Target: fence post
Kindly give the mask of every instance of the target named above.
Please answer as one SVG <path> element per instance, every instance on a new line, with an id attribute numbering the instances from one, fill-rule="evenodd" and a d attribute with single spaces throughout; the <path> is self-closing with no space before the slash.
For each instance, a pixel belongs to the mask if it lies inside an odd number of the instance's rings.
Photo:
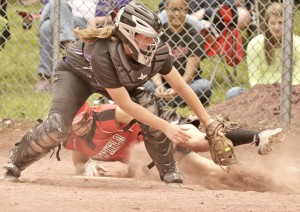
<path id="1" fill-rule="evenodd" d="M 283 4 L 284 8 L 283 15 L 283 25 L 282 48 L 283 49 L 282 56 L 282 69 L 281 92 L 281 104 L 280 109 L 281 123 L 281 127 L 285 129 L 290 129 L 291 125 L 291 103 L 292 83 L 293 61 L 293 12 L 294 0 L 284 0 Z"/>
<path id="2" fill-rule="evenodd" d="M 54 69 L 59 59 L 60 55 L 59 51 L 60 49 L 60 15 L 61 9 L 60 11 L 61 4 L 60 0 L 55 0 L 55 7 L 54 12 L 55 12 L 54 16 L 53 41 L 53 62 L 52 60 L 53 66 L 53 72 L 54 74 Z"/>

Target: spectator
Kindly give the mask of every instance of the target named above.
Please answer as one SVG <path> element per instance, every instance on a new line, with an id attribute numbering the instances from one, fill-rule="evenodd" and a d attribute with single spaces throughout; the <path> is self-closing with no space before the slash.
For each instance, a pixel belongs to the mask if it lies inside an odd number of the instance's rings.
<path id="1" fill-rule="evenodd" d="M 243 6 L 242 1 L 234 0 L 187 0 L 189 11 L 192 15 L 187 15 L 187 22 L 194 26 L 197 30 L 201 30 L 204 27 L 200 20 L 205 20 L 210 22 L 212 17 L 214 17 L 213 24 L 214 22 L 214 27 L 218 30 L 218 34 L 225 26 L 222 20 L 222 16 L 218 10 L 218 6 L 222 4 L 231 6 L 231 10 L 233 14 L 234 21 L 239 29 L 245 29 L 252 21 L 250 12 Z M 169 0 L 162 0 L 159 6 L 161 11 L 159 15 L 163 23 L 167 22 L 167 17 L 166 10 L 164 10 L 163 5 Z M 213 14 L 216 12 L 215 16 Z"/>
<path id="2" fill-rule="evenodd" d="M 185 22 L 185 16 L 188 12 L 188 8 L 186 2 L 183 0 L 171 0 L 165 5 L 165 9 L 168 15 L 168 23 L 163 24 L 164 32 L 160 39 L 170 46 L 174 60 L 173 64 L 182 76 L 185 81 L 197 95 L 203 104 L 207 104 L 211 95 L 212 91 L 211 92 L 212 87 L 211 82 L 205 79 L 201 79 L 200 70 L 200 59 L 204 56 L 203 45 L 203 39 L 199 33 L 189 24 Z M 179 105 L 184 107 L 186 105 L 182 99 L 174 90 L 170 88 L 169 84 L 165 83 L 165 82 L 160 75 L 152 79 L 153 83 L 149 81 L 144 86 L 151 90 L 156 90 L 156 95 L 164 100 L 160 102 L 164 105 L 173 99 L 171 105 L 175 106 Z"/>
<path id="3" fill-rule="evenodd" d="M 273 2 L 267 7 L 265 15 L 266 29 L 264 33 L 257 36 L 252 39 L 249 43 L 247 47 L 247 65 L 250 77 L 249 78 L 251 88 L 257 84 L 265 84 L 280 83 L 281 79 L 282 59 L 281 60 L 282 50 L 282 21 L 283 5 L 277 2 Z M 293 34 L 293 67 L 292 82 L 294 85 L 300 83 L 300 37 Z M 229 99 L 247 91 L 247 89 L 239 87 L 234 87 L 227 92 L 227 96 Z"/>
<path id="4" fill-rule="evenodd" d="M 53 56 L 53 35 L 54 13 L 55 0 L 42 0 L 45 5 L 41 13 L 40 22 L 39 36 L 40 50 L 40 62 L 38 70 L 38 74 L 40 78 L 36 85 L 37 91 L 51 91 L 51 86 L 49 80 L 52 76 L 53 66 L 52 68 Z M 69 1 L 63 0 L 61 1 L 60 32 L 60 42 L 63 47 L 67 47 L 71 42 L 75 41 L 75 37 L 72 30 L 76 27 L 80 27 L 82 28 L 86 27 L 88 20 L 94 16 L 97 2 L 97 0 L 67 0 Z"/>
<path id="5" fill-rule="evenodd" d="M 10 29 L 8 23 L 8 19 L 6 10 L 7 6 L 7 0 L 0 0 L 0 14 L 1 18 L 0 23 L 1 21 L 0 25 L 4 26 L 3 27 L 3 29 L 0 29 L 0 51 L 4 48 L 5 44 L 11 37 Z"/>

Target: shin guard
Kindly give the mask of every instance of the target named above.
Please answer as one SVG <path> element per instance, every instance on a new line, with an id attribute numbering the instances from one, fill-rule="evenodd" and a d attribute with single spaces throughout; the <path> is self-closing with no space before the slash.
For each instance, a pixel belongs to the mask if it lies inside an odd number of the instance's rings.
<path id="1" fill-rule="evenodd" d="M 62 117 L 58 114 L 51 114 L 45 122 L 40 124 L 35 128 L 29 131 L 14 148 L 10 151 L 9 156 L 11 160 L 4 168 L 13 171 L 16 176 L 19 177 L 22 170 L 43 157 L 52 149 L 59 145 L 63 140 L 67 139 L 70 131 L 68 127 L 64 123 Z"/>
<path id="2" fill-rule="evenodd" d="M 183 177 L 176 168 L 176 162 L 173 156 L 173 145 L 171 141 L 165 135 L 165 134 L 158 130 L 152 128 L 142 123 L 140 123 L 142 130 L 142 134 L 144 138 L 144 142 L 146 149 L 157 168 L 159 172 L 161 180 L 167 183 L 183 183 Z M 163 111 L 159 103 L 155 99 L 154 95 L 150 92 L 146 90 L 138 90 L 135 94 L 133 100 L 144 107 L 157 116 L 161 116 Z"/>

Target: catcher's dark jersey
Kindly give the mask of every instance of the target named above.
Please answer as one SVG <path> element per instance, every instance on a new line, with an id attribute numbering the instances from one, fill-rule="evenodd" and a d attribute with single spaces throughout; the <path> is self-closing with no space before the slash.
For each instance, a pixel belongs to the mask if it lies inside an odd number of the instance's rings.
<path id="1" fill-rule="evenodd" d="M 84 44 L 80 41 L 77 41 L 68 48 L 65 60 L 69 65 L 72 71 L 90 83 L 92 87 L 96 89 L 100 93 L 109 97 L 104 88 L 118 88 L 124 86 L 129 92 L 142 85 L 153 76 L 158 73 L 165 75 L 171 71 L 172 67 L 172 59 L 167 46 L 162 42 L 160 42 L 160 46 L 155 55 L 151 66 L 149 67 L 130 60 L 125 56 L 123 45 L 119 40 L 113 41 L 109 39 L 98 39 L 97 41 L 91 44 Z M 163 54 L 159 54 L 163 51 Z"/>
<path id="2" fill-rule="evenodd" d="M 136 123 L 131 126 L 129 130 L 125 131 L 123 129 L 126 125 L 117 126 L 115 118 L 115 111 L 116 105 L 109 105 L 100 105 L 96 107 L 90 108 L 93 112 L 94 122 L 91 130 L 89 134 L 93 134 L 84 138 L 76 136 L 75 134 L 71 134 L 70 138 L 64 145 L 66 149 L 72 150 L 79 151 L 85 154 L 91 158 L 95 160 L 106 161 L 118 161 L 125 162 L 128 160 L 130 147 L 138 142 L 143 141 L 143 137 L 138 135 L 141 131 L 140 126 Z M 77 114 L 81 113 L 83 111 L 79 111 Z M 89 141 L 89 137 L 91 138 Z"/>

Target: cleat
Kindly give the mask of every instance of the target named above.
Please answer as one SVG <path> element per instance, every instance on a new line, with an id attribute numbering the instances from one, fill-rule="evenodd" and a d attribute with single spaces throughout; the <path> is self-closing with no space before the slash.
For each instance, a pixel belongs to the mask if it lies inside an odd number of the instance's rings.
<path id="1" fill-rule="evenodd" d="M 165 183 L 166 183 L 168 187 L 175 188 L 182 188 L 183 186 L 183 177 L 181 173 L 177 171 L 172 171 L 174 172 L 170 172 L 166 173 L 163 179 Z"/>
<path id="2" fill-rule="evenodd" d="M 261 155 L 265 155 L 269 154 L 272 150 L 272 146 L 274 143 L 282 141 L 284 138 L 284 134 L 285 136 L 284 130 L 281 128 L 278 128 L 274 129 L 268 129 L 263 131 L 258 134 L 259 139 L 258 152 Z"/>
<path id="3" fill-rule="evenodd" d="M 19 182 L 18 177 L 12 170 L 6 170 L 2 176 L 1 175 L 1 180 L 13 182 Z"/>

